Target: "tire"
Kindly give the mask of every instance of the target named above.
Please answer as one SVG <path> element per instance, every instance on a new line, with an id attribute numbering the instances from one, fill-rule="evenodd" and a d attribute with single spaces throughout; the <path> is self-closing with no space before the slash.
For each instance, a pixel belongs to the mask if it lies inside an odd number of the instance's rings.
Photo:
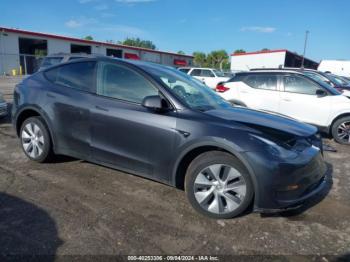
<path id="1" fill-rule="evenodd" d="M 192 161 L 187 170 L 185 178 L 185 190 L 189 201 L 195 210 L 204 215 L 212 218 L 221 219 L 226 219 L 235 217 L 243 213 L 250 205 L 252 201 L 254 193 L 253 186 L 250 176 L 247 170 L 241 162 L 231 154 L 219 151 L 211 151 L 200 155 Z"/>
<path id="2" fill-rule="evenodd" d="M 31 117 L 25 120 L 22 125 L 20 131 L 20 136 L 21 146 L 26 156 L 31 160 L 41 163 L 45 162 L 49 162 L 53 157 L 52 144 L 51 138 L 47 127 L 42 117 L 37 116 L 35 117 Z"/>
<path id="3" fill-rule="evenodd" d="M 348 116 L 349 117 L 344 117 L 337 120 L 332 126 L 331 132 L 333 137 L 335 141 L 341 144 L 350 145 L 350 117 Z"/>

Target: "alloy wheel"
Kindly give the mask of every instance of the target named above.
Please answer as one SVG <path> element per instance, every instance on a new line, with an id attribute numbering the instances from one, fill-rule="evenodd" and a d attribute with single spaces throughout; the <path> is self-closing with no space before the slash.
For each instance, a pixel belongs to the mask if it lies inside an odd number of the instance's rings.
<path id="1" fill-rule="evenodd" d="M 337 131 L 338 138 L 342 141 L 348 143 L 350 143 L 350 122 L 343 122 L 338 126 Z"/>
<path id="2" fill-rule="evenodd" d="M 197 201 L 202 208 L 209 212 L 217 214 L 222 214 L 231 212 L 237 209 L 242 203 L 246 194 L 247 186 L 244 178 L 238 170 L 230 166 L 221 164 L 215 164 L 207 167 L 198 174 L 194 182 L 194 194 Z"/>
<path id="3" fill-rule="evenodd" d="M 26 124 L 22 131 L 21 137 L 22 145 L 25 151 L 31 158 L 35 159 L 41 156 L 42 152 L 43 154 L 45 139 L 44 141 L 44 136 L 42 131 L 38 125 L 32 122 Z"/>

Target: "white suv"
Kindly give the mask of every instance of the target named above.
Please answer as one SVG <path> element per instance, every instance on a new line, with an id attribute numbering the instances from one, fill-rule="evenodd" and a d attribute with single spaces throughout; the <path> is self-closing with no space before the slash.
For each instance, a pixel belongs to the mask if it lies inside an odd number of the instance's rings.
<path id="1" fill-rule="evenodd" d="M 185 67 L 177 69 L 187 74 L 192 76 L 201 81 L 206 85 L 213 89 L 215 89 L 218 84 L 218 83 L 227 81 L 230 79 L 222 72 L 214 69 L 208 68 L 186 68 Z"/>
<path id="2" fill-rule="evenodd" d="M 260 71 L 254 71 L 238 73 L 227 82 L 219 86 L 216 90 L 223 98 L 234 104 L 255 109 L 279 113 L 316 126 L 322 131 L 331 134 L 336 141 L 343 144 L 350 144 L 350 99 L 342 95 L 336 90 L 323 82 L 314 80 L 300 72 L 285 70 L 262 70 Z"/>

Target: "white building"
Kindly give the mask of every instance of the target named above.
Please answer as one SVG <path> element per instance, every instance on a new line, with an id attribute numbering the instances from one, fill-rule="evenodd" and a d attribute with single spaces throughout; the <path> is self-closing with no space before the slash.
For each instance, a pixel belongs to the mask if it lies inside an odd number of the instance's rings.
<path id="1" fill-rule="evenodd" d="M 350 77 L 350 60 L 322 60 L 319 65 L 318 70 L 321 71 L 326 72 L 330 72 L 330 73 L 346 77 Z"/>
<path id="2" fill-rule="evenodd" d="M 28 74 L 35 72 L 39 66 L 42 55 L 47 55 L 59 53 L 83 53 L 105 55 L 128 59 L 138 59 L 176 67 L 179 66 L 191 66 L 193 62 L 193 57 L 188 55 L 182 55 L 174 53 L 148 49 L 115 44 L 111 43 L 96 41 L 92 41 L 81 39 L 51 34 L 35 32 L 10 28 L 0 27 L 0 74 L 10 74 L 12 70 L 22 71 L 24 74 L 25 68 Z"/>
<path id="3" fill-rule="evenodd" d="M 301 67 L 302 61 L 302 56 L 284 49 L 280 50 L 273 50 L 263 51 L 244 53 L 237 53 L 231 55 L 231 71 L 247 71 L 251 69 L 260 68 L 282 68 L 286 67 L 297 68 Z M 307 58 L 305 58 L 304 63 L 304 68 L 317 69 L 318 63 Z"/>

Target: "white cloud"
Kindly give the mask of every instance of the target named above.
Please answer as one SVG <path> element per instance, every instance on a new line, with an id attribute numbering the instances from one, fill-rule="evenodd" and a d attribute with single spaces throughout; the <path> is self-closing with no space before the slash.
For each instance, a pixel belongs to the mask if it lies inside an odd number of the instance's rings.
<path id="1" fill-rule="evenodd" d="M 79 21 L 72 19 L 70 20 L 66 22 L 65 21 L 65 26 L 71 28 L 77 28 L 82 26 L 82 25 Z"/>
<path id="2" fill-rule="evenodd" d="M 65 26 L 72 29 L 78 29 L 86 31 L 87 30 L 92 32 L 91 34 L 93 35 L 93 32 L 103 32 L 103 34 L 108 35 L 114 35 L 121 34 L 134 37 L 141 37 L 146 35 L 147 33 L 143 30 L 137 27 L 120 24 L 106 23 L 102 22 L 97 19 L 93 18 L 89 18 L 82 16 L 83 17 L 73 18 L 65 22 Z M 108 14 L 109 16 L 114 14 Z"/>
<path id="3" fill-rule="evenodd" d="M 67 20 L 69 21 L 65 22 L 65 26 L 69 28 L 78 28 L 89 25 L 97 24 L 98 22 L 99 21 L 93 18 L 87 18 L 83 16 L 78 18 Z"/>
<path id="4" fill-rule="evenodd" d="M 96 0 L 79 0 L 79 3 L 84 4 L 95 1 Z"/>
<path id="5" fill-rule="evenodd" d="M 115 1 L 120 3 L 131 4 L 143 3 L 154 2 L 158 0 L 115 0 Z"/>
<path id="6" fill-rule="evenodd" d="M 103 11 L 108 9 L 108 6 L 105 4 L 101 4 L 94 7 L 94 8 L 99 11 Z"/>
<path id="7" fill-rule="evenodd" d="M 273 27 L 268 27 L 254 26 L 250 26 L 248 27 L 242 27 L 240 31 L 245 32 L 250 31 L 250 32 L 267 33 L 272 33 L 276 31 L 277 29 Z"/>
<path id="8" fill-rule="evenodd" d="M 111 13 L 101 13 L 100 17 L 101 16 L 103 18 L 111 18 L 117 16 L 115 14 Z"/>

